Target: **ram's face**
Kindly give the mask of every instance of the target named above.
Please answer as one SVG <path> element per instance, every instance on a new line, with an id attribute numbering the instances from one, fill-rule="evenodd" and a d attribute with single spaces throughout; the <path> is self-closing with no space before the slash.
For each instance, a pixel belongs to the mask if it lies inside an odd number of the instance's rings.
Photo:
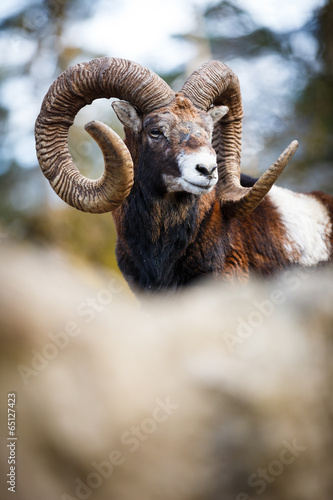
<path id="1" fill-rule="evenodd" d="M 197 110 L 189 100 L 182 96 L 177 96 L 174 102 L 169 106 L 150 113 L 140 118 L 130 117 L 136 124 L 135 128 L 137 133 L 141 135 L 141 162 L 145 171 L 141 175 L 153 177 L 156 185 L 168 192 L 188 192 L 198 195 L 210 192 L 218 181 L 218 173 L 216 155 L 211 144 L 214 122 L 221 118 L 229 109 L 223 106 L 213 109 L 207 113 Z M 119 118 L 119 111 L 115 110 Z"/>

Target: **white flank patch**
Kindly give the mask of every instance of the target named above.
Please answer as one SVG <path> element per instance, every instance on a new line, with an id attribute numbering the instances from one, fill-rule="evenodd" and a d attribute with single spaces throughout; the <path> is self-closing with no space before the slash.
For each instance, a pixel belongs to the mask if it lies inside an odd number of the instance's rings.
<path id="1" fill-rule="evenodd" d="M 180 154 L 178 157 L 178 164 L 180 172 L 180 177 L 176 177 L 167 175 L 163 176 L 165 182 L 168 187 L 169 191 L 184 191 L 199 195 L 210 192 L 215 185 L 218 179 L 218 172 L 217 168 L 212 172 L 211 177 L 205 176 L 196 169 L 197 165 L 205 166 L 209 171 L 215 167 L 217 167 L 216 160 L 216 154 L 211 152 L 208 148 L 202 148 L 194 153 L 186 154 Z"/>
<path id="2" fill-rule="evenodd" d="M 267 196 L 279 211 L 281 219 L 285 226 L 286 232 L 286 238 L 285 249 L 292 262 L 298 262 L 303 265 L 310 266 L 329 259 L 331 251 L 329 237 L 332 230 L 332 226 L 328 212 L 325 206 L 318 200 L 314 196 L 296 193 L 283 188 L 273 186 Z M 292 254 L 295 248 L 300 255 L 297 260 Z"/>

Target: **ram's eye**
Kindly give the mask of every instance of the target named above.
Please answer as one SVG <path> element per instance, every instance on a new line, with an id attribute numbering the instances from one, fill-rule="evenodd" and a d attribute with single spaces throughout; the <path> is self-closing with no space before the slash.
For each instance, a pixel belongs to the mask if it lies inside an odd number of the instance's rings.
<path id="1" fill-rule="evenodd" d="M 161 130 L 157 128 L 154 128 L 149 131 L 149 136 L 152 138 L 156 139 L 160 138 L 163 134 Z"/>

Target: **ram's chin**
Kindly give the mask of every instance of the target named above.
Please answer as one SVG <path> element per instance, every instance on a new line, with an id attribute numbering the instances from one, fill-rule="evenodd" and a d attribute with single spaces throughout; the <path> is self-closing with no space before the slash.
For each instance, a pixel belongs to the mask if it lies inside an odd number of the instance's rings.
<path id="1" fill-rule="evenodd" d="M 215 179 L 211 179 L 209 182 L 201 183 L 201 178 L 197 179 L 187 179 L 183 177 L 176 177 L 168 175 L 164 175 L 163 178 L 166 188 L 168 192 L 185 192 L 193 194 L 198 195 L 206 194 L 212 191 L 217 182 Z"/>
<path id="2" fill-rule="evenodd" d="M 182 190 L 193 194 L 199 195 L 206 194 L 212 191 L 216 183 L 217 182 L 211 182 L 207 185 L 203 185 L 184 180 L 182 184 L 183 188 Z"/>

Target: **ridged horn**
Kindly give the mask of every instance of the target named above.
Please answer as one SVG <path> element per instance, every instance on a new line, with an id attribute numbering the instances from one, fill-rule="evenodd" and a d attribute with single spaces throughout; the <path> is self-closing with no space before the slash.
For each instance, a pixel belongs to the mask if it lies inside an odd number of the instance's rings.
<path id="1" fill-rule="evenodd" d="M 235 215 L 244 215 L 254 210 L 271 188 L 278 178 L 295 152 L 298 146 L 297 141 L 293 141 L 274 164 L 264 173 L 252 188 L 242 187 L 240 183 L 240 173 L 241 145 L 243 109 L 239 81 L 234 72 L 226 65 L 218 61 L 212 61 L 204 64 L 197 70 L 191 74 L 183 86 L 181 92 L 190 99 L 195 106 L 202 110 L 206 111 L 213 105 L 228 105 L 229 111 L 214 127 L 212 144 L 217 156 L 219 175 L 218 188 L 221 202 L 225 204 L 232 202 Z"/>
<path id="2" fill-rule="evenodd" d="M 88 179 L 81 174 L 74 163 L 68 149 L 68 133 L 76 115 L 81 108 L 99 98 L 117 98 L 131 102 L 135 106 L 144 114 L 169 104 L 174 98 L 174 93 L 170 88 L 158 75 L 134 62 L 116 58 L 99 58 L 89 62 L 77 64 L 61 74 L 51 86 L 44 99 L 35 126 L 36 150 L 41 169 L 55 191 L 65 202 L 82 211 L 94 213 L 102 213 L 115 210 L 127 198 L 133 183 L 133 163 L 129 152 L 122 140 L 107 126 L 98 122 L 88 123 L 87 130 L 98 143 L 102 150 L 105 162 L 105 171 L 100 179 L 94 180 Z"/>

